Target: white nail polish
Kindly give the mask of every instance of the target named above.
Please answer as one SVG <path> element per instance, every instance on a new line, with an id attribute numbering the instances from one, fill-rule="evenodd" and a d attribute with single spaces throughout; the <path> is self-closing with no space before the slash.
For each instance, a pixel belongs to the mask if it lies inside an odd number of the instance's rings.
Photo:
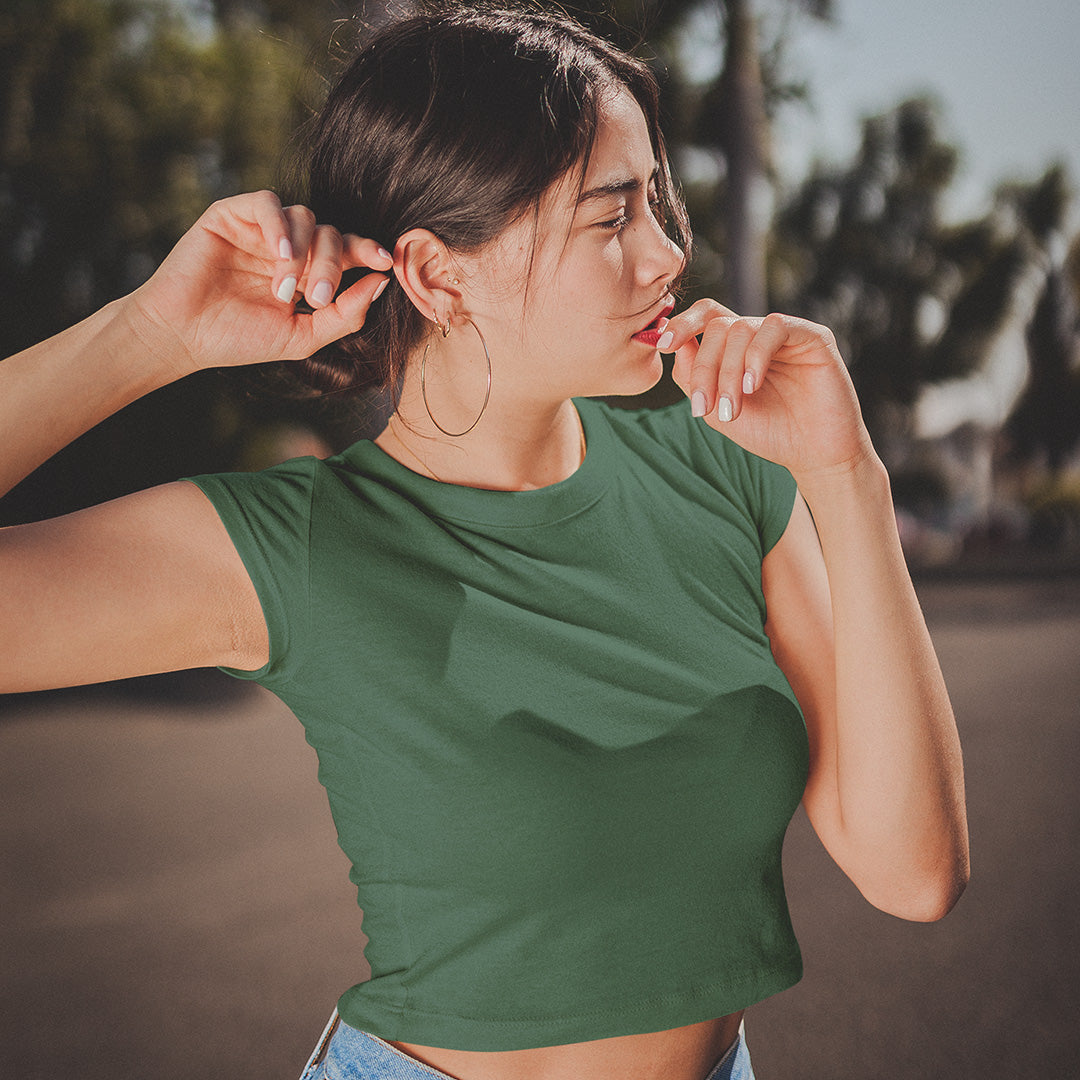
<path id="1" fill-rule="evenodd" d="M 742 385 L 744 394 L 753 394 L 755 387 L 755 381 L 753 373 L 750 371 L 745 371 Z"/>
<path id="2" fill-rule="evenodd" d="M 704 392 L 697 390 L 691 395 L 692 416 L 697 417 L 702 417 L 706 414 L 707 408 L 706 398 Z"/>
<path id="3" fill-rule="evenodd" d="M 291 260 L 293 256 L 293 252 L 291 244 L 287 237 L 282 237 L 279 241 L 279 257 L 283 260 Z"/>
<path id="4" fill-rule="evenodd" d="M 297 281 L 295 277 L 290 275 L 281 282 L 276 293 L 277 300 L 287 303 L 291 301 L 295 293 Z"/>
<path id="5" fill-rule="evenodd" d="M 657 342 L 657 346 L 658 350 L 663 351 L 670 349 L 674 339 L 673 333 L 670 331 L 665 331 L 660 337 Z"/>
<path id="6" fill-rule="evenodd" d="M 372 302 L 380 296 L 385 289 L 389 282 L 390 278 L 384 278 L 378 286 L 372 295 Z"/>
<path id="7" fill-rule="evenodd" d="M 726 396 L 722 396 L 719 401 L 717 412 L 717 419 L 722 422 L 727 422 L 731 421 L 733 415 L 732 402 Z"/>
<path id="8" fill-rule="evenodd" d="M 313 304 L 320 306 L 324 306 L 330 303 L 333 297 L 333 287 L 330 281 L 326 280 L 320 280 L 312 291 L 311 297 Z"/>

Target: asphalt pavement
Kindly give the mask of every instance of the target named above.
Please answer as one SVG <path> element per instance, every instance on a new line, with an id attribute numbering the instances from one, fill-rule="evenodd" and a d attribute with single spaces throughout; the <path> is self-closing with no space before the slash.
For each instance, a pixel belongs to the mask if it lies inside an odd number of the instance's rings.
<path id="1" fill-rule="evenodd" d="M 365 976 L 359 913 L 309 749 L 292 715 L 270 695 L 211 672 L 0 700 L 0 1078 L 290 1080 L 297 1075 L 339 991 Z M 746 1028 L 759 1080 L 892 1080 L 898 1078 L 1072 1077 L 1080 1059 L 1080 916 L 1077 912 L 1080 730 L 1080 579 L 926 582 L 919 589 L 956 708 L 965 753 L 974 878 L 957 908 L 940 924 L 909 924 L 872 909 L 829 860 L 800 814 L 784 848 L 789 897 L 807 971 L 800 985 L 751 1009 Z"/>

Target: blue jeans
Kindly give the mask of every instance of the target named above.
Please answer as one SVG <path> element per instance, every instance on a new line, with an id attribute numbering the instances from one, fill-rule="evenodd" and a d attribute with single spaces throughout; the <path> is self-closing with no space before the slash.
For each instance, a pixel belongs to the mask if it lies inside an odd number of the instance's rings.
<path id="1" fill-rule="evenodd" d="M 299 1080 L 450 1080 L 446 1074 L 411 1057 L 377 1037 L 350 1027 L 340 1020 L 335 1010 Z M 703 1080 L 754 1080 L 751 1060 L 741 1028 L 737 1040 Z"/>

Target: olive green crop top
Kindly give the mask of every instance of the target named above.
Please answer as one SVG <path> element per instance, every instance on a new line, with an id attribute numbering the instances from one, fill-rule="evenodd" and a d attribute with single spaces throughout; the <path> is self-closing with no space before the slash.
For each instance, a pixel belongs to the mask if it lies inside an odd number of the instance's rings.
<path id="1" fill-rule="evenodd" d="M 584 464 L 564 483 L 521 493 L 446 485 L 416 474 L 366 440 L 327 460 L 297 459 L 260 473 L 194 477 L 215 505 L 251 575 L 269 625 L 270 661 L 258 671 L 230 673 L 262 683 L 289 705 L 307 730 L 363 912 L 371 979 L 346 990 L 338 1003 L 344 1021 L 386 1039 L 469 1050 L 503 1050 L 573 1042 L 681 1026 L 735 1011 L 796 982 L 802 973 L 781 879 L 781 841 L 805 785 L 809 749 L 800 710 L 765 636 L 760 562 L 787 526 L 796 491 L 790 473 L 755 457 L 691 416 L 687 404 L 632 414 L 586 400 L 577 403 L 588 442 Z"/>

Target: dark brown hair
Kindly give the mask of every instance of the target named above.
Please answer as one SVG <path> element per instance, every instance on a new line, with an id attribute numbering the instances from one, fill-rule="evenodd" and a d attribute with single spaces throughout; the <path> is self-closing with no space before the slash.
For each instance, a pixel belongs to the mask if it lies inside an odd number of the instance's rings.
<path id="1" fill-rule="evenodd" d="M 393 20 L 369 35 L 332 90 L 310 131 L 305 199 L 319 221 L 375 240 L 391 251 L 398 237 L 414 227 L 429 229 L 454 253 L 475 253 L 530 209 L 536 214 L 545 191 L 576 166 L 586 167 L 594 141 L 603 94 L 622 85 L 633 95 L 644 113 L 659 167 L 656 180 L 661 214 L 681 247 L 689 253 L 689 226 L 683 205 L 674 188 L 659 125 L 657 83 L 646 65 L 564 16 L 531 8 L 468 7 Z M 424 338 L 425 320 L 394 280 L 370 311 L 364 328 L 298 365 L 297 375 L 322 390 L 396 389 L 408 356 Z"/>

